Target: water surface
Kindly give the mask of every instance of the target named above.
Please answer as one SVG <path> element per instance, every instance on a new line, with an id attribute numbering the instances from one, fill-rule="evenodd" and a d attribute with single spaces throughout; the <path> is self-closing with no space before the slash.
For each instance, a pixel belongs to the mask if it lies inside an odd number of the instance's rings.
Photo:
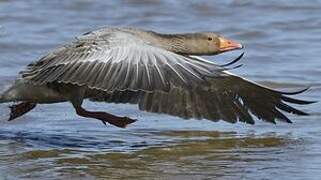
<path id="1" fill-rule="evenodd" d="M 66 103 L 38 106 L 35 110 L 16 121 L 7 122 L 8 111 L 7 104 L 0 105 L 0 174 L 3 179 L 118 179 L 280 179 L 286 178 L 299 179 L 321 179 L 321 138 L 320 103 L 307 106 L 301 108 L 312 115 L 308 117 L 289 116 L 295 124 L 280 123 L 276 125 L 259 122 L 254 126 L 242 124 L 214 123 L 208 121 L 186 120 L 169 116 L 140 112 L 132 105 L 120 105 L 86 102 L 85 106 L 89 109 L 98 109 L 139 119 L 137 123 L 124 130 L 104 125 L 98 121 L 80 118 L 76 116 L 70 104 Z M 277 88 L 295 88 L 312 86 L 311 90 L 299 96 L 304 99 L 321 100 L 321 65 L 320 61 L 321 23 L 320 15 L 321 9 L 321 1 L 315 0 L 307 1 L 277 0 L 265 1 L 231 0 L 219 1 L 201 0 L 197 1 L 149 0 L 128 0 L 114 1 L 92 0 L 50 1 L 28 0 L 0 0 L 0 84 L 2 88 L 10 82 L 25 65 L 45 54 L 50 50 L 71 40 L 78 35 L 102 26 L 132 26 L 166 32 L 217 31 L 228 37 L 241 41 L 245 46 L 245 56 L 242 60 L 243 67 L 232 72 Z M 241 52 L 233 52 L 210 58 L 219 62 L 225 62 L 236 56 Z"/>

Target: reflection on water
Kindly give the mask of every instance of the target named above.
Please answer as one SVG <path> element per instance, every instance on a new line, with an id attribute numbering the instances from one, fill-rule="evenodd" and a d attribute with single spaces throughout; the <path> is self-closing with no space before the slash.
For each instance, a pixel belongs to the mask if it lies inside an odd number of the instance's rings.
<path id="1" fill-rule="evenodd" d="M 168 139 L 174 141 L 153 146 L 148 146 L 131 151 L 125 152 L 119 152 L 111 150 L 93 151 L 75 150 L 75 148 L 64 147 L 64 148 L 41 150 L 25 150 L 0 158 L 0 161 L 17 167 L 9 173 L 22 178 L 35 178 L 39 177 L 52 178 L 56 177 L 83 178 L 98 177 L 126 179 L 138 178 L 141 179 L 147 179 L 159 177 L 159 179 L 182 179 L 190 177 L 192 174 L 196 179 L 201 179 L 211 177 L 238 177 L 240 172 L 259 170 L 257 168 L 251 170 L 251 168 L 262 163 L 265 164 L 264 168 L 277 170 L 282 164 L 276 163 L 288 153 L 292 153 L 293 150 L 287 148 L 301 142 L 285 136 L 266 135 L 261 137 L 251 136 L 237 137 L 237 133 L 226 133 L 202 131 L 165 131 L 163 132 L 151 132 L 148 136 L 164 136 Z M 14 146 L 22 146 L 13 141 L 2 148 L 10 149 Z"/>
<path id="2" fill-rule="evenodd" d="M 125 130 L 105 126 L 100 122 L 77 117 L 70 104 L 40 105 L 30 113 L 16 121 L 7 122 L 8 114 L 7 104 L 0 104 L 0 179 L 98 179 L 212 179 L 289 179 L 321 179 L 321 138 L 320 103 L 302 107 L 304 111 L 310 112 L 312 116 L 300 117 L 289 115 L 294 124 L 279 123 L 275 125 L 259 122 L 254 126 L 242 124 L 213 123 L 208 121 L 184 120 L 174 117 L 141 112 L 134 105 L 120 105 L 86 102 L 85 106 L 89 109 L 103 110 L 118 115 L 129 116 L 140 120 Z M 201 0 L 197 1 L 149 0 L 133 0 L 113 1 L 91 0 L 55 1 L 23 0 L 0 0 L 0 93 L 24 66 L 50 50 L 70 40 L 75 36 L 102 26 L 132 26 L 164 32 L 217 31 L 244 44 L 245 57 L 241 60 L 244 66 L 232 71 L 278 89 L 289 89 L 313 86 L 308 92 L 298 96 L 303 99 L 320 100 L 321 78 L 320 47 L 321 35 L 321 0 L 301 1 L 295 0 L 247 1 L 231 0 L 219 1 Z M 238 56 L 240 52 L 233 52 L 210 58 L 222 64 L 226 61 Z"/>

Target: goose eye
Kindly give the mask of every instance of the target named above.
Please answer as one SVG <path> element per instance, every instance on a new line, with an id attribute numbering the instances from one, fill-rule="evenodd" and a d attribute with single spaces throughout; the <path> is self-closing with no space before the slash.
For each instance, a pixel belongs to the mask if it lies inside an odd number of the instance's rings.
<path id="1" fill-rule="evenodd" d="M 213 40 L 212 37 L 208 37 L 208 41 L 212 41 Z"/>

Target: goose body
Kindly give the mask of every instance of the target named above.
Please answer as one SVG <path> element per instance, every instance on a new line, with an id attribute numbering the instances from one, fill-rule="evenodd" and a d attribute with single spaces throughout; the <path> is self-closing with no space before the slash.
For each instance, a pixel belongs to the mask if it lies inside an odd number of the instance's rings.
<path id="1" fill-rule="evenodd" d="M 237 49 L 242 49 L 242 45 L 212 32 L 205 32 L 178 34 L 165 34 L 133 28 L 103 28 L 83 34 L 71 43 L 56 49 L 27 67 L 26 70 L 22 71 L 14 84 L 0 96 L 0 103 L 20 101 L 19 104 L 11 106 L 10 120 L 17 118 L 33 109 L 38 104 L 44 103 L 71 102 L 77 114 L 86 117 L 100 120 L 105 123 L 109 123 L 118 127 L 124 127 L 136 120 L 125 117 L 120 117 L 104 112 L 87 111 L 81 106 L 84 99 L 113 103 L 128 103 L 137 104 L 140 110 L 158 113 L 164 113 L 185 118 L 207 119 L 213 121 L 224 120 L 233 123 L 239 121 L 254 124 L 253 116 L 266 121 L 275 123 L 276 119 L 291 122 L 282 112 L 283 111 L 300 115 L 307 115 L 306 113 L 292 107 L 285 103 L 302 104 L 308 104 L 313 102 L 295 99 L 287 96 L 298 92 L 290 93 L 277 91 L 260 85 L 230 73 L 226 65 L 220 65 L 199 57 L 203 55 L 215 55 Z M 241 59 L 242 55 L 234 61 Z"/>

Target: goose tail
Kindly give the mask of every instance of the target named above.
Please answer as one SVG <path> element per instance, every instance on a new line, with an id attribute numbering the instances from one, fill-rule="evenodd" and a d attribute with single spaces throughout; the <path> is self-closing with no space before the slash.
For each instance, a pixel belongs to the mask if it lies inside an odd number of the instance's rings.
<path id="1" fill-rule="evenodd" d="M 0 96 L 0 103 L 4 103 L 5 101 L 5 100 L 2 94 Z"/>
<path id="2" fill-rule="evenodd" d="M 15 88 L 14 83 L 13 85 L 9 85 L 2 87 L 0 87 L 0 104 L 3 103 L 5 103 L 10 102 L 15 100 L 14 95 L 15 95 L 14 90 L 14 86 Z"/>
<path id="3" fill-rule="evenodd" d="M 7 94 L 6 91 L 5 92 L 1 92 L 0 95 L 0 104 L 3 103 L 9 102 L 9 101 L 6 94 Z"/>

